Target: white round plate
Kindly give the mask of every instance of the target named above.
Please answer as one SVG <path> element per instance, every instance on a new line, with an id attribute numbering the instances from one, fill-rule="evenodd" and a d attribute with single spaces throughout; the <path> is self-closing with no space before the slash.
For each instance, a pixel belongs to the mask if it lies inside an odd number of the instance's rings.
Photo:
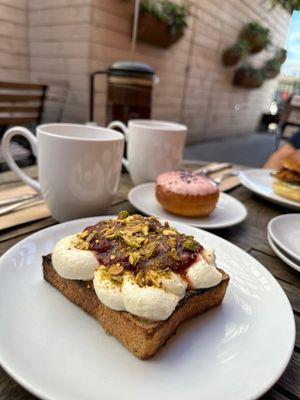
<path id="1" fill-rule="evenodd" d="M 297 264 L 295 259 L 291 259 L 289 255 L 286 253 L 280 248 L 278 246 L 272 238 L 270 234 L 268 232 L 268 239 L 270 246 L 276 255 L 283 261 L 288 265 L 299 272 L 300 272 L 300 264 Z"/>
<path id="2" fill-rule="evenodd" d="M 235 225 L 243 221 L 247 215 L 247 211 L 243 204 L 236 199 L 229 195 L 221 192 L 216 208 L 208 217 L 197 218 L 191 217 L 183 217 L 174 215 L 165 210 L 158 202 L 155 195 L 155 183 L 146 183 L 135 187 L 128 193 L 128 198 L 132 205 L 142 212 L 147 215 L 151 215 L 174 222 L 186 224 L 205 229 L 219 229 Z"/>
<path id="3" fill-rule="evenodd" d="M 272 170 L 262 169 L 251 169 L 247 170 L 239 171 L 239 177 L 242 184 L 244 186 L 256 194 L 276 204 L 278 204 L 294 210 L 300 211 L 300 203 L 290 200 L 275 194 L 272 188 L 272 181 L 273 179 L 271 175 Z"/>
<path id="4" fill-rule="evenodd" d="M 275 243 L 276 244 L 289 255 L 294 258 L 300 263 L 300 214 L 286 214 L 275 217 L 271 220 L 268 225 L 268 232 Z"/>
<path id="5" fill-rule="evenodd" d="M 53 226 L 36 233 L 13 246 L 0 260 L 0 362 L 4 369 L 15 379 L 29 390 L 43 399 L 62 400 L 90 400 L 128 398 L 132 400 L 150 400 L 159 397 L 169 400 L 180 400 L 184 398 L 214 400 L 222 398 L 233 400 L 249 400 L 259 397 L 277 381 L 287 365 L 293 350 L 295 338 L 295 326 L 293 314 L 288 299 L 274 278 L 258 261 L 236 246 L 210 233 L 177 223 L 171 224 L 182 233 L 192 235 L 204 245 L 215 248 L 218 265 L 229 273 L 231 279 L 226 296 L 222 305 L 181 325 L 175 334 L 153 359 L 142 361 L 136 358 L 113 337 L 107 335 L 97 322 L 68 300 L 54 288 L 44 281 L 42 275 L 41 256 L 50 253 L 57 240 L 80 230 L 108 216 L 73 221 Z"/>

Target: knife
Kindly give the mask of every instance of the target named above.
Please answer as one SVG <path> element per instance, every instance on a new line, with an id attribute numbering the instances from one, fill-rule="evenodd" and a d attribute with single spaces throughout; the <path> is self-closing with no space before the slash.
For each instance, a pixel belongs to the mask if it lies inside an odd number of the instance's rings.
<path id="1" fill-rule="evenodd" d="M 203 167 L 198 169 L 194 171 L 193 172 L 197 174 L 205 175 L 209 175 L 213 173 L 218 172 L 224 169 L 226 169 L 232 167 L 232 165 L 231 164 L 226 162 L 227 163 L 220 163 L 214 166 L 208 167 Z"/>
<path id="2" fill-rule="evenodd" d="M 33 204 L 43 200 L 37 196 L 33 197 L 35 198 L 26 199 L 28 200 L 23 200 L 13 204 L 0 208 L 0 216 L 3 215 L 4 215 L 18 209 L 19 208 L 23 206 Z"/>
<path id="3" fill-rule="evenodd" d="M 16 203 L 25 200 L 32 199 L 38 196 L 38 194 L 28 194 L 26 195 L 22 195 L 5 199 L 4 200 L 0 200 L 0 207 L 14 203 Z"/>

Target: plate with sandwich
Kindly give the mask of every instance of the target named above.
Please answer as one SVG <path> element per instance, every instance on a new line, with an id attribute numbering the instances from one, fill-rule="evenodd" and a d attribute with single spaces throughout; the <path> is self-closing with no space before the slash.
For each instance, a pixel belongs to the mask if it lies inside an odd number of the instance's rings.
<path id="1" fill-rule="evenodd" d="M 236 246 L 210 233 L 182 224 L 159 220 L 154 217 L 131 215 L 124 211 L 117 216 L 88 218 L 59 224 L 35 233 L 12 247 L 0 260 L 0 364 L 11 376 L 30 391 L 43 399 L 113 399 L 122 397 L 151 399 L 158 394 L 163 394 L 164 399 L 180 399 L 184 397 L 213 399 L 221 397 L 236 400 L 245 400 L 259 397 L 277 381 L 287 365 L 293 351 L 295 336 L 294 318 L 288 299 L 274 278 L 258 261 Z"/>
<path id="2" fill-rule="evenodd" d="M 264 198 L 269 200 L 274 203 L 281 205 L 294 210 L 300 211 L 300 152 L 296 152 L 284 159 L 282 168 L 278 171 L 263 169 L 252 169 L 244 170 L 239 172 L 240 181 L 245 187 Z"/>

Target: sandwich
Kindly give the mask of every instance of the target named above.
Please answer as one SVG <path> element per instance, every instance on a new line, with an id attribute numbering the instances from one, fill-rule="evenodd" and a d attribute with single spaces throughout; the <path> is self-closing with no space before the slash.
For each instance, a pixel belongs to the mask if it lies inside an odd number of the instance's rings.
<path id="1" fill-rule="evenodd" d="M 181 323 L 188 319 L 222 303 L 229 281 L 228 273 L 217 267 L 213 250 L 205 248 L 192 237 L 179 233 L 167 223 L 162 224 L 155 218 L 129 214 L 123 210 L 117 218 L 99 221 L 96 225 L 88 227 L 81 232 L 59 240 L 51 253 L 43 257 L 43 271 L 44 279 L 57 289 L 67 298 L 97 320 L 106 332 L 114 336 L 131 352 L 140 359 L 152 357 L 167 341 Z"/>
<path id="2" fill-rule="evenodd" d="M 276 194 L 297 202 L 300 202 L 300 151 L 296 151 L 287 157 L 283 161 L 283 167 L 278 172 L 274 174 L 273 185 L 273 189 Z"/>

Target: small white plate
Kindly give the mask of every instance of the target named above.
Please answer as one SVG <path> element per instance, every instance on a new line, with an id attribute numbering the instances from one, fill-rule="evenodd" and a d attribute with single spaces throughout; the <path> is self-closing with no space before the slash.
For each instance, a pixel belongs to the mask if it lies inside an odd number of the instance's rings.
<path id="1" fill-rule="evenodd" d="M 268 232 L 275 243 L 282 249 L 292 257 L 296 259 L 300 263 L 300 214 L 284 214 L 276 217 L 271 220 L 268 225 Z"/>
<path id="2" fill-rule="evenodd" d="M 230 274 L 231 280 L 222 305 L 181 325 L 175 334 L 153 359 L 142 361 L 136 358 L 111 336 L 107 335 L 97 322 L 68 300 L 54 288 L 44 281 L 42 275 L 41 256 L 52 251 L 54 244 L 63 237 L 77 232 L 108 216 L 78 220 L 56 225 L 38 232 L 19 242 L 0 258 L 0 364 L 14 379 L 41 398 L 49 400 L 88 400 L 129 398 L 133 400 L 152 400 L 161 396 L 165 400 L 180 400 L 184 398 L 212 400 L 218 399 L 247 400 L 258 398 L 278 380 L 288 363 L 293 350 L 295 338 L 295 325 L 293 313 L 286 295 L 271 274 L 254 258 L 236 246 L 211 233 L 180 224 L 171 224 L 180 232 L 193 236 L 205 246 L 215 248 L 218 265 Z"/>
<path id="3" fill-rule="evenodd" d="M 193 217 L 183 217 L 174 215 L 165 210 L 158 202 L 155 195 L 155 183 L 147 183 L 135 187 L 128 193 L 128 198 L 132 205 L 142 212 L 147 215 L 151 215 L 174 222 L 186 224 L 205 229 L 219 229 L 235 225 L 243 221 L 247 215 L 247 211 L 243 204 L 228 194 L 221 192 L 216 208 L 208 217 L 197 218 Z"/>
<path id="4" fill-rule="evenodd" d="M 276 204 L 278 204 L 294 210 L 300 211 L 300 203 L 290 200 L 275 194 L 272 188 L 272 181 L 273 179 L 271 175 L 272 170 L 262 169 L 250 169 L 248 170 L 244 170 L 239 172 L 239 177 L 242 185 L 258 195 Z"/>
<path id="5" fill-rule="evenodd" d="M 300 264 L 298 264 L 297 265 L 296 260 L 293 259 L 293 260 L 288 256 L 289 255 L 283 252 L 285 251 L 278 247 L 278 245 L 274 242 L 269 233 L 268 234 L 268 239 L 270 246 L 276 255 L 283 261 L 288 265 L 299 272 L 300 272 Z"/>

